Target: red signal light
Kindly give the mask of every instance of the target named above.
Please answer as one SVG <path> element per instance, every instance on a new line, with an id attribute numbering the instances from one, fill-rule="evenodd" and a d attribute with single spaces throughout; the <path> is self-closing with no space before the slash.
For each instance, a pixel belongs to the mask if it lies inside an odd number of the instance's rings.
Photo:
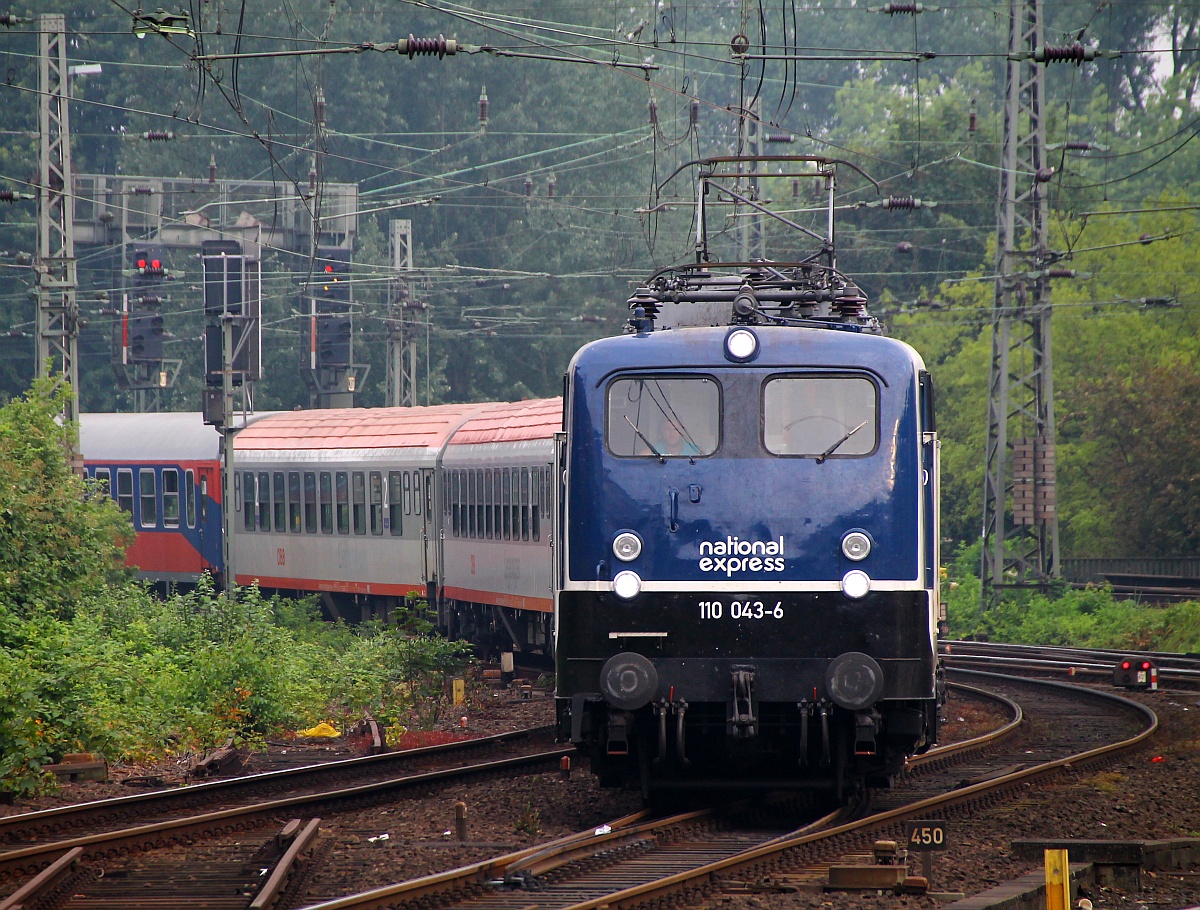
<path id="1" fill-rule="evenodd" d="M 1151 663 L 1148 661 L 1143 661 L 1141 665 L 1141 669 L 1146 670 L 1151 669 Z"/>
<path id="2" fill-rule="evenodd" d="M 147 264 L 146 259 L 137 259 L 137 266 L 140 270 L 146 268 Z"/>
<path id="3" fill-rule="evenodd" d="M 1130 661 L 1126 660 L 1121 663 L 1121 668 L 1125 670 L 1131 669 L 1132 665 Z"/>
<path id="4" fill-rule="evenodd" d="M 333 271 L 333 266 L 328 264 L 324 267 L 325 274 L 326 273 L 332 273 Z"/>
<path id="5" fill-rule="evenodd" d="M 158 270 L 161 266 L 161 261 L 157 259 L 151 260 L 151 267 Z"/>

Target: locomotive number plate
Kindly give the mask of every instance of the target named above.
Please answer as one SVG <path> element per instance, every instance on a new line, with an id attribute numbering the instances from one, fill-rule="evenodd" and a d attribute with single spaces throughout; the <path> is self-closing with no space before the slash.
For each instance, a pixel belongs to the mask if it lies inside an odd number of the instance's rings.
<path id="1" fill-rule="evenodd" d="M 723 619 L 742 620 L 780 620 L 784 618 L 784 609 L 781 601 L 774 602 L 758 600 L 733 600 L 727 603 L 719 600 L 705 600 L 699 602 L 699 615 L 701 620 L 719 620 Z"/>

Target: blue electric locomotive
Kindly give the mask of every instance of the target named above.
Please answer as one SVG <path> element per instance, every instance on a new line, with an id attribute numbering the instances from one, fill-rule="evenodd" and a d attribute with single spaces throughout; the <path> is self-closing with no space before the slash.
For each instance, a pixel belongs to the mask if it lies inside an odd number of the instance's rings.
<path id="1" fill-rule="evenodd" d="M 828 788 L 840 798 L 864 785 L 885 785 L 911 755 L 936 741 L 941 690 L 938 665 L 937 450 L 929 377 L 913 348 L 880 335 L 857 288 L 826 261 L 700 264 L 659 273 L 633 296 L 630 333 L 588 344 L 574 356 L 567 375 L 564 528 L 555 619 L 559 732 L 586 754 L 603 783 L 640 787 L 647 796 L 677 788 Z"/>

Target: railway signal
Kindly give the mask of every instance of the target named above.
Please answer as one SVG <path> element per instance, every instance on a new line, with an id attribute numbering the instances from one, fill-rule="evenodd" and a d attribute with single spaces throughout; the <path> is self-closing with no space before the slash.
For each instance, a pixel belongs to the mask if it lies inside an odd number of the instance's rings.
<path id="1" fill-rule="evenodd" d="M 1113 686 L 1131 689 L 1140 689 L 1154 691 L 1158 690 L 1158 669 L 1153 662 L 1143 657 L 1125 657 L 1114 667 L 1113 678 Z"/>

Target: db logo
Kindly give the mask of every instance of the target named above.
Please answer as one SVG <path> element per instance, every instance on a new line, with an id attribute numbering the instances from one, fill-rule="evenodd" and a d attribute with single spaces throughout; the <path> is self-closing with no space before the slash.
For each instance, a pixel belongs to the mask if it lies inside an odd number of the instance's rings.
<path id="1" fill-rule="evenodd" d="M 286 560 L 285 549 L 281 547 L 282 548 L 277 548 L 277 565 L 282 566 L 286 565 Z"/>

